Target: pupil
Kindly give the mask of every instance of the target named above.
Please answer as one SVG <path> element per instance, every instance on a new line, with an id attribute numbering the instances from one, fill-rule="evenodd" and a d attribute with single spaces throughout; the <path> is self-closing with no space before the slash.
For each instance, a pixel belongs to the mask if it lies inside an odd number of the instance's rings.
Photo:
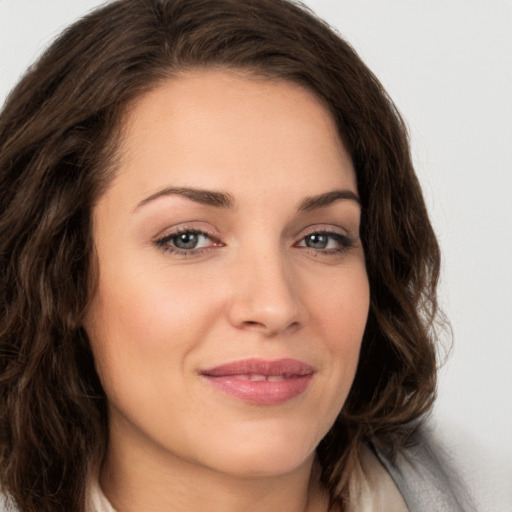
<path id="1" fill-rule="evenodd" d="M 184 233 L 177 236 L 174 241 L 176 247 L 182 249 L 194 249 L 198 242 L 198 235 L 195 233 Z"/>
<path id="2" fill-rule="evenodd" d="M 314 235 L 309 235 L 306 240 L 306 245 L 311 248 L 320 249 L 326 248 L 328 244 L 328 238 L 326 235 L 318 234 L 312 234 Z"/>

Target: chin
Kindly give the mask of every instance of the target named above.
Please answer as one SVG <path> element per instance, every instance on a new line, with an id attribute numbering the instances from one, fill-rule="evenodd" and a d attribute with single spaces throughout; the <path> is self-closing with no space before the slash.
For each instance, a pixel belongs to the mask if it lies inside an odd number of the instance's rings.
<path id="1" fill-rule="evenodd" d="M 291 473 L 306 464 L 310 463 L 314 456 L 314 452 L 306 457 L 290 457 L 289 452 L 286 459 L 275 454 L 263 454 L 259 453 L 251 457 L 237 457 L 233 460 L 224 461 L 222 472 L 241 478 L 270 478 Z"/>
<path id="2" fill-rule="evenodd" d="M 223 447 L 223 443 L 217 443 L 215 453 L 210 452 L 210 458 L 213 466 L 217 467 L 219 471 L 240 477 L 274 477 L 292 472 L 305 464 L 309 464 L 314 457 L 316 444 L 303 439 L 296 439 L 294 443 L 290 436 L 272 436 L 265 439 L 234 439 Z"/>

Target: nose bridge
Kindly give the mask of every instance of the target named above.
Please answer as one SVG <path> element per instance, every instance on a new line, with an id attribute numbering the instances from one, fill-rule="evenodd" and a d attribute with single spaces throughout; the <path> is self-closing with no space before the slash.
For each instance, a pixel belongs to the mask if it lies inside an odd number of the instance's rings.
<path id="1" fill-rule="evenodd" d="M 259 330 L 269 335 L 278 333 L 303 320 L 303 310 L 292 266 L 288 260 L 285 250 L 278 244 L 265 243 L 261 242 L 240 251 L 237 264 L 238 271 L 233 274 L 233 296 L 230 311 L 231 322 L 238 327 L 246 327 Z"/>

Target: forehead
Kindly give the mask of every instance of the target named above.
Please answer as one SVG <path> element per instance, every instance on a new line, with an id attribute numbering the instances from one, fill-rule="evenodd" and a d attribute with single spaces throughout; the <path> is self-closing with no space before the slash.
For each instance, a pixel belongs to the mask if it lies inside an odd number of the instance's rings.
<path id="1" fill-rule="evenodd" d="M 288 187 L 307 178 L 309 187 L 318 187 L 311 194 L 324 192 L 326 187 L 355 186 L 355 178 L 351 161 L 339 137 L 334 120 L 321 101 L 310 91 L 298 85 L 286 81 L 257 78 L 225 71 L 203 70 L 188 73 L 168 80 L 140 98 L 132 105 L 125 119 L 124 134 L 120 147 L 120 170 L 117 181 L 129 180 L 138 193 L 150 193 L 165 182 L 177 186 L 199 186 L 212 189 L 232 187 L 241 182 L 246 189 L 266 181 Z"/>

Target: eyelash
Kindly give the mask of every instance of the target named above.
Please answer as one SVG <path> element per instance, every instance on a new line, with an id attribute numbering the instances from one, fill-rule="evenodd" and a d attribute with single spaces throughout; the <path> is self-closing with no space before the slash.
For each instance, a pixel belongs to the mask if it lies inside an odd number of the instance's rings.
<path id="1" fill-rule="evenodd" d="M 157 247 L 164 252 L 185 257 L 186 256 L 199 256 L 212 249 L 212 247 L 221 247 L 224 245 L 213 236 L 206 231 L 193 228 L 182 228 L 153 241 Z M 318 229 L 305 234 L 294 247 L 301 247 L 305 250 L 315 255 L 322 254 L 328 256 L 339 256 L 355 246 L 355 240 L 347 235 L 333 231 Z M 182 235 L 196 235 L 208 238 L 212 244 L 206 247 L 186 249 L 175 247 L 170 243 Z M 315 235 L 318 236 L 325 236 L 337 243 L 339 247 L 333 248 L 316 249 L 312 247 L 304 246 L 298 244 Z"/>
<path id="2" fill-rule="evenodd" d="M 201 248 L 184 249 L 171 246 L 170 242 L 182 235 L 199 235 L 207 238 L 212 242 L 214 247 L 219 247 L 224 245 L 206 231 L 193 228 L 182 228 L 173 232 L 158 239 L 154 242 L 156 246 L 164 252 L 181 256 L 196 255 L 200 255 L 212 248 L 212 246 Z"/>
<path id="3" fill-rule="evenodd" d="M 302 242 L 309 237 L 316 236 L 325 236 L 335 241 L 338 245 L 338 247 L 327 249 L 317 249 L 305 246 L 300 246 L 309 251 L 316 256 L 318 253 L 329 256 L 340 256 L 355 246 L 355 240 L 348 235 L 333 231 L 322 229 L 317 229 L 303 235 L 299 242 Z"/>

